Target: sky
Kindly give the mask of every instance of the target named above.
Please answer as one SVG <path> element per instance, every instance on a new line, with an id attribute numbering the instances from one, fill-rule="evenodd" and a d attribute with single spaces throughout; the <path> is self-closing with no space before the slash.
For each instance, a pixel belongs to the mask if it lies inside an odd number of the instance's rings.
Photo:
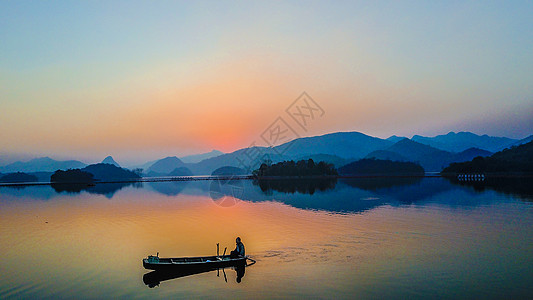
<path id="1" fill-rule="evenodd" d="M 218 149 L 227 153 L 256 143 L 264 144 L 261 135 L 280 117 L 299 136 L 311 136 L 340 131 L 357 131 L 378 137 L 446 134 L 451 131 L 469 131 L 479 134 L 523 138 L 533 133 L 533 1 L 523 1 L 230 1 L 0 1 L 0 153 L 20 153 L 79 159 L 87 162 L 98 161 L 111 154 L 119 162 L 133 163 L 174 155 L 179 156 Z M 322 110 L 302 128 L 286 111 L 304 91 Z"/>

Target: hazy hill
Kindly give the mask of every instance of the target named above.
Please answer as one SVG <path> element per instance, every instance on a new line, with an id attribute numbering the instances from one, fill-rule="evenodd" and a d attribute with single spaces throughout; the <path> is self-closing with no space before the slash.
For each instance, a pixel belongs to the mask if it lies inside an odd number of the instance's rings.
<path id="1" fill-rule="evenodd" d="M 368 154 L 365 158 L 371 158 L 383 160 L 400 161 L 408 161 L 410 160 L 400 154 L 392 151 L 384 150 L 377 150 Z"/>
<path id="2" fill-rule="evenodd" d="M 180 158 L 182 162 L 187 163 L 197 163 L 205 159 L 207 159 L 225 154 L 223 152 L 216 150 L 212 150 L 212 151 L 205 153 L 192 155 L 186 156 Z"/>
<path id="3" fill-rule="evenodd" d="M 452 161 L 454 154 L 447 151 L 440 150 L 430 146 L 426 145 L 407 139 L 403 139 L 385 150 L 394 152 L 404 157 L 411 162 L 417 162 L 427 171 L 440 171 Z"/>
<path id="4" fill-rule="evenodd" d="M 166 175 L 175 170 L 176 168 L 185 167 L 185 165 L 180 159 L 175 156 L 171 156 L 173 157 L 168 157 L 161 159 L 157 161 L 153 164 L 146 170 L 145 169 L 145 173 L 150 174 L 150 173 L 155 174 Z"/>
<path id="5" fill-rule="evenodd" d="M 310 155 L 306 155 L 296 158 L 296 160 L 306 160 L 311 159 L 316 162 L 323 161 L 327 163 L 332 164 L 337 168 L 343 166 L 352 161 L 356 159 L 348 159 L 342 158 L 338 156 L 329 154 L 312 154 Z"/>
<path id="6" fill-rule="evenodd" d="M 476 157 L 480 156 L 485 157 L 492 155 L 493 153 L 482 149 L 476 148 L 470 148 L 466 150 L 459 153 L 456 153 L 453 157 L 453 161 L 456 162 L 460 162 L 469 161 Z"/>
<path id="7" fill-rule="evenodd" d="M 273 148 L 283 154 L 296 157 L 311 154 L 326 154 L 335 155 L 345 159 L 350 158 L 358 159 L 363 157 L 373 151 L 383 149 L 393 144 L 392 142 L 378 138 L 369 136 L 359 132 L 339 132 L 319 136 L 300 138 Z"/>
<path id="8" fill-rule="evenodd" d="M 529 173 L 533 173 L 533 141 L 528 143 L 498 152 L 489 157 L 475 157 L 472 161 L 460 163 L 453 163 L 442 171 L 442 174 L 447 175 L 454 175 L 458 173 L 519 173 L 524 172 Z"/>
<path id="9" fill-rule="evenodd" d="M 6 173 L 13 172 L 53 172 L 59 169 L 64 170 L 71 169 L 82 168 L 86 166 L 86 164 L 76 160 L 59 161 L 52 159 L 48 157 L 44 157 L 40 158 L 36 158 L 25 162 L 18 161 L 2 167 L 0 167 L 0 172 Z"/>
<path id="10" fill-rule="evenodd" d="M 514 143 L 510 146 L 517 146 L 528 143 L 529 142 L 533 141 L 533 135 L 531 135 Z"/>
<path id="11" fill-rule="evenodd" d="M 114 165 L 118 167 L 121 167 L 113 158 L 112 156 L 108 156 L 100 163 L 106 164 L 110 164 Z"/>
<path id="12" fill-rule="evenodd" d="M 459 132 L 457 133 L 451 132 L 445 135 L 440 135 L 433 137 L 426 137 L 415 135 L 411 140 L 440 149 L 451 152 L 460 152 L 472 148 L 478 148 L 487 150 L 493 152 L 499 151 L 517 142 L 517 140 L 504 137 L 494 137 L 486 135 L 478 135 L 468 132 Z"/>
<path id="13" fill-rule="evenodd" d="M 407 137 L 402 137 L 394 135 L 386 139 L 387 140 L 391 142 L 395 143 L 406 138 Z"/>
<path id="14" fill-rule="evenodd" d="M 175 169 L 167 174 L 169 176 L 192 176 L 193 174 L 190 169 L 189 169 L 186 167 L 179 167 Z"/>
<path id="15" fill-rule="evenodd" d="M 401 162 L 388 160 L 368 159 L 362 159 L 344 166 L 338 169 L 339 174 L 344 175 L 397 175 L 417 175 L 419 176 L 424 175 L 424 169 L 418 164 L 411 162 Z"/>
<path id="16" fill-rule="evenodd" d="M 284 159 L 273 150 L 265 147 L 251 147 L 249 148 L 245 148 L 229 153 L 207 159 L 195 164 L 188 164 L 189 167 L 195 175 L 209 175 L 215 170 L 221 167 L 228 166 L 238 167 L 244 169 L 248 167 L 254 167 L 251 161 L 261 161 L 261 158 L 265 156 L 274 162 L 280 161 Z"/>
<path id="17" fill-rule="evenodd" d="M 120 168 L 111 164 L 107 164 L 99 163 L 97 164 L 93 164 L 81 169 L 81 171 L 90 173 L 94 175 L 95 180 L 105 181 L 126 180 L 133 179 L 137 179 L 141 177 L 133 172 L 126 169 Z"/>
<path id="18" fill-rule="evenodd" d="M 237 167 L 227 166 L 223 166 L 225 167 L 221 167 L 213 171 L 211 175 L 216 176 L 221 176 L 240 175 L 246 175 L 247 173 L 245 170 Z"/>

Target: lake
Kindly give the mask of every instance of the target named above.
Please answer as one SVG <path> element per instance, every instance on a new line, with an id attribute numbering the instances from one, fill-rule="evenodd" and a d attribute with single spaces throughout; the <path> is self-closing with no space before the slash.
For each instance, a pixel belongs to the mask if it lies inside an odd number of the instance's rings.
<path id="1" fill-rule="evenodd" d="M 148 182 L 131 184 L 117 183 L 75 188 L 55 186 L 0 187 L 0 298 L 324 298 L 520 298 L 533 298 L 533 196 L 530 182 L 517 186 L 479 183 L 463 184 L 438 178 L 376 178 L 340 179 L 330 182 L 283 181 L 255 183 L 250 180 L 230 181 Z M 162 257 L 215 255 L 217 242 L 229 251 L 234 249 L 236 236 L 242 237 L 246 252 L 258 262 L 246 268 L 239 284 L 236 270 L 229 268 L 145 284 L 147 271 L 142 266 L 142 258 L 158 253 Z"/>

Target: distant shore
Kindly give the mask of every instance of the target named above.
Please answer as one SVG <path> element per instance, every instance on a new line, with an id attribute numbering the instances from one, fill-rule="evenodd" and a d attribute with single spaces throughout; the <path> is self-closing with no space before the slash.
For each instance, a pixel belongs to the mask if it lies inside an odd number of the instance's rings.
<path id="1" fill-rule="evenodd" d="M 258 178 L 251 175 L 219 176 L 195 176 L 173 177 L 146 177 L 138 179 L 130 179 L 102 181 L 98 181 L 90 184 L 84 183 L 67 183 L 45 182 L 31 182 L 9 183 L 0 183 L 0 187 L 5 186 L 9 186 L 13 187 L 20 186 L 43 186 L 55 184 L 60 185 L 91 185 L 96 184 L 119 183 L 150 182 L 165 182 L 188 181 L 199 181 L 218 180 L 222 181 L 227 180 L 250 180 L 254 179 L 265 180 L 285 180 L 298 179 L 303 180 L 308 179 L 357 178 L 435 178 L 439 177 L 448 178 L 457 176 L 450 176 L 449 174 L 443 175 L 442 175 L 435 172 L 422 175 L 402 175 L 394 174 L 390 175 L 384 174 L 358 175 L 345 175 L 323 176 L 307 176 L 303 177 L 293 176 L 267 176 Z M 506 174 L 500 173 L 495 174 L 486 174 L 485 178 L 533 178 L 533 174 L 516 174 L 510 173 Z"/>

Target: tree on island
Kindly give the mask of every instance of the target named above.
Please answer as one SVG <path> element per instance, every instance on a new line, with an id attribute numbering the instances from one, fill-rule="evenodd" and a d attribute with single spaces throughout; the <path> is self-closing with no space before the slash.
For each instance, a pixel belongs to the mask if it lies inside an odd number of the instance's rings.
<path id="1" fill-rule="evenodd" d="M 253 171 L 253 175 L 257 177 L 280 176 L 295 176 L 299 177 L 310 176 L 331 176 L 339 174 L 333 165 L 322 161 L 317 164 L 311 159 L 306 160 L 301 160 L 295 163 L 293 160 L 280 162 L 275 164 L 262 163 L 259 169 Z"/>
<path id="2" fill-rule="evenodd" d="M 70 169 L 66 171 L 61 170 L 57 170 L 51 177 L 50 181 L 53 183 L 90 183 L 94 182 L 94 175 L 90 173 L 83 171 L 79 169 Z"/>

